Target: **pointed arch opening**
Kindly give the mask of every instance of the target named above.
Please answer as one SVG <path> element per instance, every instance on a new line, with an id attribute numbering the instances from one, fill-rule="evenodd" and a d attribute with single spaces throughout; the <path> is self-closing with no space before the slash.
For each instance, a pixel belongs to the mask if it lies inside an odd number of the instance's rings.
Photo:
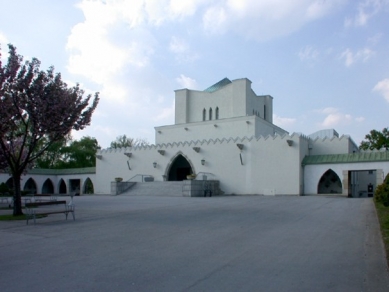
<path id="1" fill-rule="evenodd" d="M 320 194 L 342 194 L 342 185 L 341 181 L 339 177 L 332 169 L 328 169 L 322 176 L 319 181 L 318 185 L 318 189 L 317 193 Z"/>
<path id="2" fill-rule="evenodd" d="M 94 192 L 94 187 L 92 182 L 90 178 L 89 177 L 85 180 L 83 188 L 83 194 L 93 194 Z"/>
<path id="3" fill-rule="evenodd" d="M 31 178 L 29 178 L 24 185 L 23 191 L 27 192 L 31 194 L 36 194 L 37 192 L 37 187 L 35 181 Z"/>
<path id="4" fill-rule="evenodd" d="M 182 154 L 178 154 L 173 160 L 171 164 L 170 165 L 167 176 L 169 182 L 170 181 L 182 181 L 186 179 L 187 175 L 194 173 L 194 170 L 190 162 Z"/>
<path id="5" fill-rule="evenodd" d="M 204 107 L 203 112 L 203 121 L 207 120 L 206 119 L 206 110 Z"/>
<path id="6" fill-rule="evenodd" d="M 54 186 L 51 180 L 52 179 L 46 179 L 46 180 L 43 185 L 42 188 L 42 194 L 54 194 Z"/>
<path id="7" fill-rule="evenodd" d="M 215 114 L 215 119 L 218 120 L 219 118 L 219 109 L 220 108 L 216 107 Z"/>
<path id="8" fill-rule="evenodd" d="M 61 194 L 65 194 L 67 193 L 67 189 L 65 181 L 62 178 L 59 182 L 59 193 Z"/>
<path id="9" fill-rule="evenodd" d="M 13 190 L 14 188 L 13 178 L 12 177 L 8 179 L 5 184 L 6 184 L 6 185 L 9 189 Z"/>
<path id="10" fill-rule="evenodd" d="M 209 120 L 212 120 L 212 108 L 210 108 L 209 111 Z"/>

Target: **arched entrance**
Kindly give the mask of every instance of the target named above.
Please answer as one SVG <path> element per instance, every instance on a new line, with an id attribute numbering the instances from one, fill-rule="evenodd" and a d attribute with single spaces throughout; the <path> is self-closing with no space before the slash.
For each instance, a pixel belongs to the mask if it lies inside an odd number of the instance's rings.
<path id="1" fill-rule="evenodd" d="M 29 178 L 26 182 L 24 186 L 23 191 L 27 192 L 31 194 L 36 194 L 37 192 L 37 187 L 35 181 L 31 178 Z"/>
<path id="2" fill-rule="evenodd" d="M 6 182 L 5 184 L 6 184 L 9 189 L 13 189 L 14 188 L 13 185 L 13 178 L 9 178 Z"/>
<path id="3" fill-rule="evenodd" d="M 342 194 L 342 184 L 340 179 L 338 175 L 331 169 L 328 169 L 322 176 L 319 182 L 318 187 L 318 194 Z"/>
<path id="4" fill-rule="evenodd" d="M 187 159 L 181 154 L 178 154 L 171 164 L 167 177 L 169 182 L 170 181 L 181 181 L 185 180 L 187 175 L 194 173 L 194 170 L 193 170 L 191 165 Z"/>
<path id="5" fill-rule="evenodd" d="M 90 178 L 89 177 L 85 180 L 83 190 L 83 194 L 93 194 L 94 192 L 94 187 L 92 182 Z"/>
<path id="6" fill-rule="evenodd" d="M 49 179 L 47 179 L 44 183 L 42 187 L 42 194 L 54 194 L 54 186 L 51 180 Z"/>
<path id="7" fill-rule="evenodd" d="M 65 194 L 67 193 L 67 189 L 66 184 L 62 178 L 59 183 L 59 193 L 61 194 Z"/>

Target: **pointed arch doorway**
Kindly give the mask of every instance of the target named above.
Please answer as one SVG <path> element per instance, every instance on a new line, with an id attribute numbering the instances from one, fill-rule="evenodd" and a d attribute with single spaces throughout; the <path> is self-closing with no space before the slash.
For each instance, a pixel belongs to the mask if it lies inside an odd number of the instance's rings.
<path id="1" fill-rule="evenodd" d="M 178 154 L 174 159 L 172 162 L 168 171 L 167 178 L 168 181 L 182 181 L 186 179 L 187 175 L 194 173 L 194 170 L 190 162 L 182 154 Z"/>
<path id="2" fill-rule="evenodd" d="M 328 169 L 322 176 L 318 184 L 318 188 L 317 193 L 320 194 L 342 194 L 342 185 L 341 181 L 339 177 L 332 169 Z"/>

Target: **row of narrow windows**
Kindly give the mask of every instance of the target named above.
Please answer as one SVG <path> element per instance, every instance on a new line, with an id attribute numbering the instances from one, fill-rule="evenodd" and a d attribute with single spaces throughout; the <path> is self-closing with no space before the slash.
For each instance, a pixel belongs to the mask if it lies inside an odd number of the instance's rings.
<path id="1" fill-rule="evenodd" d="M 211 107 L 208 112 L 208 120 L 212 120 L 213 118 L 213 111 Z M 216 107 L 215 112 L 215 119 L 218 120 L 219 118 L 219 109 L 220 108 Z M 207 112 L 205 108 L 203 110 L 203 121 L 206 121 L 207 117 Z"/>
<path id="2" fill-rule="evenodd" d="M 259 117 L 260 117 L 260 113 L 257 111 L 253 110 L 253 115 L 255 115 Z M 266 119 L 266 105 L 264 105 L 264 114 L 263 119 L 267 120 Z"/>
<path id="3" fill-rule="evenodd" d="M 211 108 L 209 108 L 208 113 L 208 120 L 212 120 L 213 118 L 213 109 Z M 220 108 L 216 107 L 215 112 L 215 119 L 218 120 L 219 118 L 219 109 Z M 207 119 L 207 111 L 204 107 L 203 112 L 203 121 L 206 121 Z M 260 117 L 260 115 L 258 111 L 253 110 L 253 115 Z M 266 120 L 266 105 L 264 105 L 264 110 L 263 108 L 264 114 L 263 118 Z"/>

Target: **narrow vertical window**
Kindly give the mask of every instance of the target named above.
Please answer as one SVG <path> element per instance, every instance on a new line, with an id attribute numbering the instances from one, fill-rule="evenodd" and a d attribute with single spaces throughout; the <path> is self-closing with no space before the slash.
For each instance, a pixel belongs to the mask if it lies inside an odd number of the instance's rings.
<path id="1" fill-rule="evenodd" d="M 206 119 L 206 109 L 203 109 L 203 121 L 207 120 Z"/>
<path id="2" fill-rule="evenodd" d="M 209 120 L 212 120 L 212 108 L 210 108 L 209 111 Z"/>
<path id="3" fill-rule="evenodd" d="M 219 109 L 220 108 L 216 107 L 215 114 L 215 119 L 218 120 L 219 118 Z"/>
<path id="4" fill-rule="evenodd" d="M 266 105 L 264 105 L 264 118 L 266 121 L 267 116 L 266 118 Z"/>

